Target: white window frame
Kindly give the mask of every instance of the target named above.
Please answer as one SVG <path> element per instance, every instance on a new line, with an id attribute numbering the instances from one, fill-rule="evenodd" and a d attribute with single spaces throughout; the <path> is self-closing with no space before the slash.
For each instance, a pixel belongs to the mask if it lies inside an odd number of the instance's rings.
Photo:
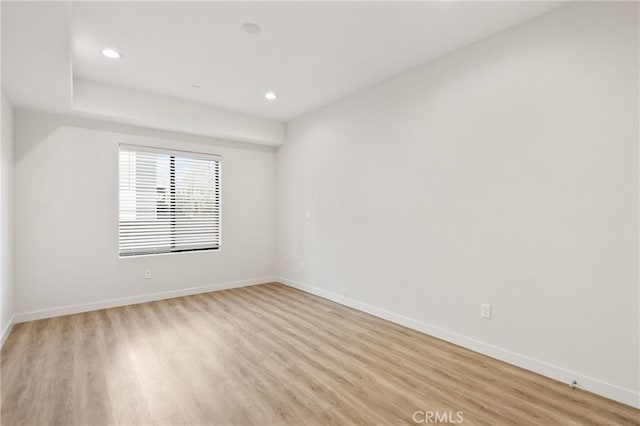
<path id="1" fill-rule="evenodd" d="M 212 251 L 220 251 L 222 247 L 222 159 L 221 155 L 190 151 L 160 148 L 151 146 L 124 144 L 119 144 L 118 153 L 118 183 L 117 187 L 118 201 L 118 254 L 120 258 L 134 258 L 142 256 L 151 256 L 173 254 Z M 153 248 L 137 251 L 122 251 L 120 241 L 121 212 L 120 163 L 120 154 L 122 150 L 127 151 L 150 153 L 155 153 L 165 155 L 172 157 L 191 158 L 208 160 L 217 162 L 217 173 L 218 189 L 217 193 L 218 203 L 218 238 L 217 245 L 211 247 L 178 249 Z"/>

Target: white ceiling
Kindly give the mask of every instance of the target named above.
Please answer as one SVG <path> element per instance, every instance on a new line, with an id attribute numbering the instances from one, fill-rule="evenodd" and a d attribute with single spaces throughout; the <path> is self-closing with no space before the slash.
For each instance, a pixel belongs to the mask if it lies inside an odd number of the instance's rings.
<path id="1" fill-rule="evenodd" d="M 132 2 L 2 1 L 2 90 L 15 106 L 222 139 L 278 146 L 286 142 L 284 122 L 461 47 L 561 6 L 566 2 L 461 2 L 451 1 L 429 2 Z M 245 22 L 257 22 L 263 29 L 255 36 L 245 34 L 239 27 Z M 105 47 L 114 47 L 125 55 L 119 60 L 109 60 L 99 53 Z M 267 90 L 275 90 L 281 98 L 272 103 L 263 98 Z"/>
<path id="2" fill-rule="evenodd" d="M 72 67 L 74 77 L 153 92 L 263 117 L 285 121 L 456 49 L 561 6 L 559 2 L 470 2 L 437 1 L 427 2 L 74 2 L 71 8 Z M 263 30 L 257 35 L 246 35 L 239 27 L 246 22 L 256 22 Z M 124 55 L 121 60 L 110 60 L 100 55 L 104 47 L 114 47 Z M 264 93 L 269 90 L 277 92 L 280 98 L 274 102 L 265 101 Z"/>
<path id="3" fill-rule="evenodd" d="M 69 44 L 70 40 L 67 23 L 69 11 L 63 4 L 55 2 L 23 2 L 1 1 L 2 90 L 16 106 L 58 112 L 63 112 L 71 107 L 72 83 L 72 70 Z"/>

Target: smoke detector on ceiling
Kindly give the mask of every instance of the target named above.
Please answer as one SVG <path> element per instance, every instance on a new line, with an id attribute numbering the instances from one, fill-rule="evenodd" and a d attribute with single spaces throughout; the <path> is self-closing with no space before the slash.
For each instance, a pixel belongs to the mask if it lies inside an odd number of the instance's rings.
<path id="1" fill-rule="evenodd" d="M 242 30 L 246 33 L 254 35 L 260 33 L 261 29 L 257 24 L 248 22 L 241 25 Z"/>

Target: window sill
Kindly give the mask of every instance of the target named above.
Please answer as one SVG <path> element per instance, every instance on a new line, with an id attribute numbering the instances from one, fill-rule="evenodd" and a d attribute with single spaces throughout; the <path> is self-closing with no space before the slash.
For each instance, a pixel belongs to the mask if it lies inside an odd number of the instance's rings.
<path id="1" fill-rule="evenodd" d="M 196 253 L 219 252 L 223 249 L 219 247 L 217 248 L 199 249 L 168 252 L 151 253 L 147 253 L 124 255 L 118 255 L 118 259 L 127 259 L 145 257 L 150 257 L 171 255 L 190 254 Z"/>

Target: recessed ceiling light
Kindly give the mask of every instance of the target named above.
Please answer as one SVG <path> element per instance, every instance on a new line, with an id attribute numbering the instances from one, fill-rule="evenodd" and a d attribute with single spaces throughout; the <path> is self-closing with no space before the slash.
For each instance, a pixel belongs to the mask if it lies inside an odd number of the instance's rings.
<path id="1" fill-rule="evenodd" d="M 196 89 L 200 89 L 201 87 L 201 86 L 197 84 L 194 84 L 193 83 L 192 88 Z"/>
<path id="2" fill-rule="evenodd" d="M 258 34 L 261 30 L 261 29 L 257 24 L 248 22 L 250 23 L 245 23 L 241 25 L 242 30 L 246 33 L 249 34 Z"/>
<path id="3" fill-rule="evenodd" d="M 272 101 L 277 99 L 277 94 L 271 91 L 270 91 L 266 93 L 265 94 L 265 98 Z"/>
<path id="4" fill-rule="evenodd" d="M 117 51 L 113 49 L 104 49 L 103 51 L 102 49 L 102 54 L 106 57 L 113 59 L 119 59 L 121 56 L 121 54 Z"/>

